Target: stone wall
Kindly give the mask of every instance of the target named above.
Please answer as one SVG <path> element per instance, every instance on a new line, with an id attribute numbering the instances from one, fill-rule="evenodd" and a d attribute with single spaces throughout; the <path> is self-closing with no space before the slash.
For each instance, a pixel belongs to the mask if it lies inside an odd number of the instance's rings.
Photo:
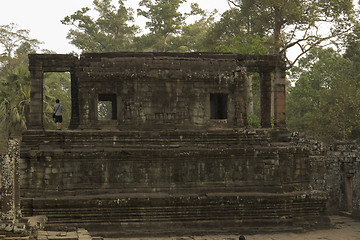
<path id="1" fill-rule="evenodd" d="M 310 177 L 307 171 L 308 161 L 308 149 L 301 149 L 277 140 L 273 130 L 260 130 L 187 131 L 117 131 L 87 131 L 43 132 L 29 131 L 23 134 L 21 161 L 22 195 L 63 194 L 63 192 L 93 192 L 98 194 L 106 192 L 135 192 L 139 191 L 154 192 L 196 192 L 221 191 L 281 192 L 307 189 Z"/>
<path id="2" fill-rule="evenodd" d="M 246 113 L 247 91 L 245 71 L 238 70 L 238 62 L 234 55 L 191 56 L 185 55 L 157 55 L 152 53 L 133 56 L 133 54 L 85 54 L 81 56 L 78 66 L 77 76 L 79 93 L 79 100 L 80 128 L 109 128 L 109 124 L 116 128 L 123 129 L 149 129 L 160 128 L 185 129 L 201 127 L 207 127 L 218 124 L 225 127 L 244 127 L 247 123 Z M 221 119 L 211 121 L 211 94 L 221 94 L 226 95 L 227 116 Z M 112 121 L 99 120 L 97 109 L 101 96 L 112 95 L 116 109 Z"/>
<path id="3" fill-rule="evenodd" d="M 93 233 L 97 231 L 108 236 L 131 235 L 152 232 L 151 234 L 181 234 L 185 227 L 187 232 L 202 234 L 208 231 L 219 233 L 239 231 L 246 232 L 297 230 L 311 226 L 325 226 L 328 222 L 325 205 L 327 198 L 323 191 L 309 190 L 311 175 L 308 170 L 310 150 L 294 145 L 290 140 L 288 131 L 277 129 L 259 129 L 253 130 L 241 129 L 204 130 L 148 131 L 78 130 L 68 131 L 28 131 L 23 134 L 20 169 L 21 173 L 21 183 L 22 207 L 24 215 L 45 215 L 49 217 L 48 228 L 53 229 L 64 228 L 69 221 L 75 226 L 85 227 Z"/>
<path id="4" fill-rule="evenodd" d="M 29 68 L 31 75 L 31 82 L 30 129 L 43 129 L 42 117 L 43 103 L 43 73 L 48 72 L 59 72 L 63 71 L 71 73 L 71 93 L 72 107 L 70 129 L 135 129 L 139 130 L 159 128 L 164 129 L 179 129 L 219 127 L 242 127 L 247 126 L 247 95 L 246 72 L 259 72 L 261 77 L 261 122 L 263 127 L 271 127 L 271 92 L 274 91 L 274 104 L 275 118 L 273 124 L 278 127 L 285 127 L 285 63 L 279 56 L 271 55 L 249 55 L 214 53 L 139 53 L 123 52 L 119 53 L 89 53 L 81 55 L 79 59 L 72 55 L 50 54 L 29 54 Z M 99 109 L 104 102 L 110 106 L 111 118 L 103 120 L 100 116 Z M 274 88 L 271 87 L 274 82 Z"/>
<path id="5" fill-rule="evenodd" d="M 337 213 L 340 211 L 349 213 L 356 217 L 360 217 L 360 195 L 357 190 L 360 186 L 360 147 L 354 142 L 339 142 L 331 144 L 326 144 L 319 142 L 314 139 L 299 133 L 293 133 L 293 142 L 300 146 L 307 149 L 311 152 L 309 162 L 309 172 L 311 172 L 311 181 L 310 185 L 312 189 L 322 190 L 328 193 L 329 197 L 327 210 L 331 213 Z"/>

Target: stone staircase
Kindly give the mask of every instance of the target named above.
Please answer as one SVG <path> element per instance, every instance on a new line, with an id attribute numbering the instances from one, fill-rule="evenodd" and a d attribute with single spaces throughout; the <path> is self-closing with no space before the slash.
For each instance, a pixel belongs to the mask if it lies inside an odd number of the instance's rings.
<path id="1" fill-rule="evenodd" d="M 47 230 L 65 229 L 69 226 L 88 229 L 92 235 L 105 237 L 128 236 L 172 235 L 215 233 L 250 233 L 272 231 L 294 231 L 310 226 L 327 224 L 326 209 L 326 196 L 321 192 L 312 192 L 304 189 L 308 182 L 306 168 L 307 152 L 289 143 L 288 131 L 258 130 L 174 131 L 161 131 L 157 132 L 143 131 L 29 131 L 23 134 L 20 169 L 22 173 L 22 210 L 24 215 L 46 215 L 48 219 Z"/>
<path id="2" fill-rule="evenodd" d="M 237 145 L 242 147 L 254 145 L 255 146 L 268 146 L 273 139 L 269 132 L 252 130 L 253 131 L 239 130 L 240 131 L 233 130 L 209 131 L 205 132 L 201 131 L 161 131 L 157 132 L 145 131 L 125 131 L 99 130 L 79 131 L 73 130 L 71 131 L 28 131 L 23 136 L 23 141 L 22 152 L 30 150 L 46 150 L 67 149 L 75 150 L 80 148 L 97 149 L 101 148 L 109 150 L 119 148 L 165 148 L 178 147 L 205 148 L 233 146 Z"/>
<path id="3" fill-rule="evenodd" d="M 283 194 L 246 193 L 229 194 L 217 193 L 202 195 L 172 195 L 163 193 L 143 194 L 126 194 L 66 197 L 62 198 L 45 198 L 33 200 L 33 214 L 47 215 L 48 219 L 46 230 L 65 230 L 69 227 L 83 227 L 87 229 L 94 235 L 105 237 L 127 236 L 166 235 L 182 235 L 185 230 L 187 234 L 202 234 L 210 232 L 215 234 L 228 232 L 249 233 L 272 231 L 298 231 L 317 221 L 319 225 L 327 224 L 324 205 L 324 197 L 322 193 L 314 192 L 310 194 L 306 192 L 295 192 Z"/>

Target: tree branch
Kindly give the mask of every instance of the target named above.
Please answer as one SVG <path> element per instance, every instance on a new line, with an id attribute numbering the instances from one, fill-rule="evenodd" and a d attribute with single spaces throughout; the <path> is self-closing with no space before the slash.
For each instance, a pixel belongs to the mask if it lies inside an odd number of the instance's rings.
<path id="1" fill-rule="evenodd" d="M 228 2 L 229 3 L 230 3 L 239 8 L 241 8 L 241 5 L 237 4 L 232 0 L 227 0 Z"/>
<path id="2" fill-rule="evenodd" d="M 301 53 L 296 57 L 294 61 L 290 61 L 285 55 L 286 62 L 287 62 L 289 66 L 288 69 L 294 66 L 294 65 L 301 57 L 307 53 L 312 49 L 317 46 L 321 43 L 325 41 L 329 40 L 335 37 L 342 35 L 347 32 L 351 31 L 351 28 L 346 29 L 346 30 L 329 35 L 324 37 L 320 37 L 312 35 L 303 38 L 291 43 L 287 44 L 281 51 L 283 53 L 287 51 L 287 49 L 288 49 L 296 45 L 301 49 Z M 313 43 L 309 43 L 304 45 L 301 44 L 301 42 L 306 42 L 311 41 L 312 39 Z"/>

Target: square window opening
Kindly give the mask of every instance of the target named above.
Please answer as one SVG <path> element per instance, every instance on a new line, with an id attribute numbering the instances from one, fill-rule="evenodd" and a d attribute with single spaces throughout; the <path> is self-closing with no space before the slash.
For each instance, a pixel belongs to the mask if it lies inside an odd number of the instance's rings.
<path id="1" fill-rule="evenodd" d="M 117 109 L 116 98 L 116 94 L 99 94 L 98 97 L 98 120 L 116 120 L 117 118 Z"/>
<path id="2" fill-rule="evenodd" d="M 222 93 L 213 93 L 211 94 L 210 95 L 210 103 L 211 115 L 211 119 L 227 119 L 227 106 L 228 94 Z"/>

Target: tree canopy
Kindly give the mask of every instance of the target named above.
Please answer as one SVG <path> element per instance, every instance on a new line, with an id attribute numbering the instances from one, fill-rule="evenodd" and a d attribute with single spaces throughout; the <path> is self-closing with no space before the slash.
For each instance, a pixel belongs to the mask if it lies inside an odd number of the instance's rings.
<path id="1" fill-rule="evenodd" d="M 17 25 L 15 23 L 11 23 L 9 24 L 0 26 L 0 46 L 4 48 L 4 52 L 0 55 L 9 59 L 9 58 L 13 57 L 15 50 L 21 45 L 25 43 L 29 46 L 33 48 L 37 48 L 37 47 L 40 43 L 39 41 L 35 39 L 31 39 L 29 36 L 30 31 L 26 29 L 17 29 Z"/>
<path id="2" fill-rule="evenodd" d="M 290 86 L 288 90 L 287 111 L 287 119 L 288 127 L 292 130 L 306 132 L 324 141 L 344 140 L 360 138 L 360 131 L 359 127 L 360 121 L 360 76 L 356 67 L 357 63 L 348 59 L 331 49 L 314 48 L 307 56 L 299 61 L 299 66 L 293 68 L 291 71 L 293 78 L 297 79 L 294 86 Z"/>
<path id="3" fill-rule="evenodd" d="M 84 52 L 94 52 L 117 51 L 124 51 L 129 49 L 129 45 L 133 42 L 135 35 L 138 30 L 138 27 L 132 24 L 133 20 L 133 13 L 132 9 L 126 8 L 122 0 L 118 0 L 118 6 L 111 5 L 111 0 L 93 0 L 94 9 L 98 14 L 98 18 L 94 20 L 89 13 L 90 8 L 86 7 L 79 10 L 70 16 L 66 16 L 61 22 L 66 25 L 74 26 L 76 28 L 70 30 L 67 37 L 72 41 L 70 42 Z"/>
<path id="4" fill-rule="evenodd" d="M 269 45 L 274 54 L 282 54 L 287 60 L 289 67 L 292 67 L 297 60 L 313 48 L 326 41 L 330 40 L 337 41 L 347 33 L 352 31 L 357 22 L 357 15 L 352 0 L 314 0 L 312 1 L 302 0 L 227 0 L 241 10 L 241 16 L 248 22 L 247 26 L 250 31 L 259 35 L 265 34 L 268 38 Z M 287 55 L 288 49 L 297 46 L 300 51 L 299 55 L 294 60 L 290 60 Z"/>

